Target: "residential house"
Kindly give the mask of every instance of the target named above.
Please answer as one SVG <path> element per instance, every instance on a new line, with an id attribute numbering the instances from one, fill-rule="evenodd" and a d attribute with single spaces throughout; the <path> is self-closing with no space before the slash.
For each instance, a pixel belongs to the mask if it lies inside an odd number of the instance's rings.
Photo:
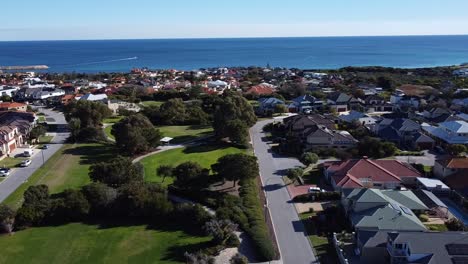
<path id="1" fill-rule="evenodd" d="M 439 218 L 443 218 L 448 219 L 449 215 L 449 211 L 447 205 L 440 200 L 433 192 L 427 190 L 421 189 L 415 189 L 411 191 L 424 203 L 424 204 L 429 210 L 429 215 L 435 216 Z M 422 178 L 417 178 L 420 179 Z"/>
<path id="2" fill-rule="evenodd" d="M 441 181 L 437 179 L 433 179 L 420 177 L 421 178 L 417 178 L 417 187 L 420 189 L 426 190 L 434 193 L 442 195 L 446 194 L 450 192 L 450 188 L 445 184 Z"/>
<path id="3" fill-rule="evenodd" d="M 435 176 L 440 179 L 444 181 L 449 187 L 460 192 L 464 194 L 468 194 L 468 158 L 464 157 L 451 157 L 453 158 L 440 159 L 436 160 L 433 171 Z"/>
<path id="4" fill-rule="evenodd" d="M 309 150 L 315 148 L 331 148 L 346 149 L 351 148 L 356 146 L 358 142 L 349 132 L 345 131 L 328 129 L 327 127 L 318 125 L 314 125 L 305 129 L 302 136 L 302 141 L 304 145 L 304 150 Z"/>
<path id="5" fill-rule="evenodd" d="M 324 164 L 324 174 L 327 181 L 330 182 L 335 190 L 340 190 L 344 188 L 365 188 L 388 189 L 394 189 L 401 186 L 403 184 L 412 185 L 416 185 L 416 177 L 423 177 L 417 170 L 410 165 L 396 160 L 373 160 L 366 158 L 358 159 L 343 161 L 329 162 Z"/>
<path id="6" fill-rule="evenodd" d="M 390 103 L 394 105 L 396 109 L 405 110 L 405 108 L 415 109 L 419 108 L 420 105 L 425 104 L 425 102 L 423 102 L 421 98 L 414 96 L 408 96 L 401 93 L 395 93 L 391 95 L 390 99 Z"/>
<path id="7" fill-rule="evenodd" d="M 379 112 L 393 112 L 394 108 L 395 107 L 391 104 L 387 102 L 381 97 L 375 94 L 370 94 L 372 95 L 367 95 L 364 99 L 364 107 L 366 111 L 366 112 L 370 113 Z"/>
<path id="8" fill-rule="evenodd" d="M 414 121 L 409 119 L 404 118 L 400 118 L 392 119 L 386 118 L 379 123 L 373 127 L 375 134 L 384 140 L 392 142 L 401 147 L 415 149 L 413 148 L 426 149 L 431 149 L 435 146 L 435 141 L 430 137 L 422 133 L 421 125 Z"/>
<path id="9" fill-rule="evenodd" d="M 373 125 L 380 121 L 380 118 L 375 116 L 370 116 L 361 112 L 356 111 L 352 110 L 347 114 L 342 114 L 337 117 L 342 121 L 346 123 L 350 123 L 357 122 L 363 126 L 368 125 Z"/>
<path id="10" fill-rule="evenodd" d="M 391 190 L 385 191 L 374 189 L 345 189 L 342 193 L 342 197 L 341 202 L 350 221 L 357 233 L 363 230 L 387 230 L 410 231 L 426 231 L 427 229 L 419 219 L 412 210 L 421 211 L 429 210 L 411 191 L 401 191 Z"/>
<path id="11" fill-rule="evenodd" d="M 4 96 L 4 95 L 12 97 L 14 96 L 16 92 L 20 90 L 20 87 L 16 86 L 4 86 L 0 85 L 0 96 Z"/>
<path id="12" fill-rule="evenodd" d="M 421 232 L 384 230 L 380 231 L 373 231 L 365 230 L 357 233 L 357 250 L 360 254 L 360 258 L 359 263 L 370 264 L 378 263 L 385 264 L 407 263 L 430 264 L 446 264 L 451 263 L 455 264 L 468 263 L 468 235 L 464 232 Z"/>
<path id="13" fill-rule="evenodd" d="M 274 97 L 269 97 L 271 98 L 260 98 L 259 101 L 258 99 L 259 105 L 256 109 L 257 114 L 262 115 L 271 115 L 276 112 L 276 109 L 277 105 L 285 105 L 284 101 L 281 100 Z"/>
<path id="14" fill-rule="evenodd" d="M 75 100 L 76 95 L 74 94 L 68 94 L 64 95 L 61 99 L 61 104 L 63 105 L 67 105 Z"/>
<path id="15" fill-rule="evenodd" d="M 0 112 L 0 149 L 1 155 L 6 155 L 11 153 L 16 148 L 24 143 L 31 130 L 34 126 L 36 122 L 36 118 L 34 113 L 24 112 L 8 111 Z"/>
<path id="16" fill-rule="evenodd" d="M 330 94 L 327 96 L 327 105 L 329 105 L 331 109 L 335 109 L 334 110 L 339 113 L 342 112 L 346 112 L 352 109 L 355 110 L 359 110 L 361 107 L 362 101 L 351 96 L 347 94 L 339 92 L 335 92 Z"/>
<path id="17" fill-rule="evenodd" d="M 288 107 L 290 112 L 305 113 L 310 113 L 315 110 L 321 109 L 324 105 L 324 102 L 310 95 L 304 95 L 296 98 L 292 100 L 292 102 Z"/>
<path id="18" fill-rule="evenodd" d="M 261 84 L 250 87 L 245 93 L 247 94 L 258 95 L 270 95 L 274 93 L 275 91 L 275 86 L 267 83 L 261 83 Z"/>
<path id="19" fill-rule="evenodd" d="M 328 128 L 328 129 L 332 130 L 336 129 L 336 122 L 334 117 L 332 116 L 316 114 L 306 115 L 299 114 L 294 116 L 288 117 L 283 119 L 283 123 L 287 132 L 289 136 L 296 137 L 302 137 L 305 129 L 317 125 Z"/>
<path id="20" fill-rule="evenodd" d="M 468 122 L 459 120 L 457 121 L 440 122 L 438 126 L 434 126 L 427 124 L 422 125 L 423 130 L 427 132 L 430 135 L 448 144 L 461 144 L 468 145 Z"/>
<path id="21" fill-rule="evenodd" d="M 0 111 L 15 111 L 26 112 L 27 110 L 27 105 L 22 103 L 12 102 L 2 102 L 4 103 L 0 103 Z"/>
<path id="22" fill-rule="evenodd" d="M 107 103 L 108 100 L 108 96 L 105 94 L 93 94 L 89 93 L 80 97 L 79 100 L 87 101 L 91 101 L 98 102 Z"/>

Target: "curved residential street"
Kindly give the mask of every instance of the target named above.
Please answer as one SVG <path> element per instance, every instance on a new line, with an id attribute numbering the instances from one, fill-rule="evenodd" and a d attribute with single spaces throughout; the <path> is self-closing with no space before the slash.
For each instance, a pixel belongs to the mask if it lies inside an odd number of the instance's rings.
<path id="1" fill-rule="evenodd" d="M 46 161 L 62 147 L 65 141 L 69 136 L 69 132 L 67 132 L 66 127 L 67 122 L 65 120 L 63 113 L 49 109 L 41 108 L 40 111 L 45 114 L 47 122 L 51 124 L 58 124 L 58 130 L 55 134 L 50 144 L 48 144 L 49 148 L 45 150 L 38 149 L 34 149 L 34 155 L 30 158 L 32 162 L 30 166 L 23 168 L 13 168 L 9 176 L 0 183 L 0 202 L 2 202 L 12 193 L 36 171 Z"/>
<path id="2" fill-rule="evenodd" d="M 268 123 L 272 122 L 272 119 L 259 122 L 250 129 L 251 137 L 255 153 L 258 159 L 261 177 L 266 195 L 268 204 L 280 250 L 282 262 L 287 264 L 292 263 L 299 263 L 303 264 L 312 263 L 319 263 L 311 247 L 311 245 L 306 235 L 304 226 L 300 220 L 293 203 L 281 177 L 287 169 L 303 165 L 296 159 L 276 156 L 271 150 L 267 143 L 263 139 L 265 135 L 262 130 L 263 126 Z"/>

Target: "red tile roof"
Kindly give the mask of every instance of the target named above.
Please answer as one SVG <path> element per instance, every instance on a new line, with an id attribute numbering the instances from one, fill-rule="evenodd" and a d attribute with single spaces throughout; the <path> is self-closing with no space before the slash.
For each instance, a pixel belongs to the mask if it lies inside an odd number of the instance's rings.
<path id="1" fill-rule="evenodd" d="M 253 86 L 245 92 L 249 94 L 265 95 L 269 95 L 273 93 L 274 93 L 274 89 L 272 87 L 268 85 L 261 84 L 259 85 Z"/>
<path id="2" fill-rule="evenodd" d="M 359 179 L 370 179 L 376 182 L 401 182 L 401 177 L 421 177 L 421 174 L 415 169 L 409 165 L 395 160 L 377 160 L 362 159 L 358 160 L 351 160 L 340 162 L 333 162 L 326 165 L 327 169 L 337 185 L 343 187 L 363 187 L 363 186 Z"/>
<path id="3" fill-rule="evenodd" d="M 464 158 L 452 158 L 437 160 L 437 163 L 441 164 L 444 167 L 454 169 L 468 169 L 468 158 L 462 157 Z"/>
<path id="4" fill-rule="evenodd" d="M 13 108 L 22 107 L 26 106 L 26 104 L 14 102 L 2 102 L 4 103 L 0 103 L 0 108 Z"/>

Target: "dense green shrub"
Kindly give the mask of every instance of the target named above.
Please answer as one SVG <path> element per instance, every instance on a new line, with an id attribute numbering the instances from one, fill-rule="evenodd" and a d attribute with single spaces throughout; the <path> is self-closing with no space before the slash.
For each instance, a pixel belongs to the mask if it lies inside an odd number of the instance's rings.
<path id="1" fill-rule="evenodd" d="M 277 255 L 276 251 L 269 234 L 264 215 L 263 208 L 260 202 L 259 195 L 257 191 L 257 187 L 254 180 L 246 180 L 241 183 L 240 194 L 245 211 L 247 217 L 249 222 L 249 227 L 246 231 L 251 237 L 255 246 L 263 259 L 267 261 L 275 259 Z"/>

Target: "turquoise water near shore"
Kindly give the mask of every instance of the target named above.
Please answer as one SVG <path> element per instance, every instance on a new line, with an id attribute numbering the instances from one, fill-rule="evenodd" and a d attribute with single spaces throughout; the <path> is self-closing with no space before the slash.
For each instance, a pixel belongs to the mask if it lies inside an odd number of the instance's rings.
<path id="1" fill-rule="evenodd" d="M 250 38 L 228 39 L 165 39 L 143 40 L 103 40 L 81 41 L 48 41 L 0 42 L 0 66 L 23 65 L 49 65 L 49 72 L 126 72 L 135 67 L 148 67 L 154 69 L 183 69 L 188 70 L 211 67 L 234 66 L 266 66 L 311 69 L 330 69 L 348 66 L 381 66 L 410 68 L 454 65 L 468 62 L 468 36 L 391 36 L 387 37 L 317 37 L 295 38 Z"/>

